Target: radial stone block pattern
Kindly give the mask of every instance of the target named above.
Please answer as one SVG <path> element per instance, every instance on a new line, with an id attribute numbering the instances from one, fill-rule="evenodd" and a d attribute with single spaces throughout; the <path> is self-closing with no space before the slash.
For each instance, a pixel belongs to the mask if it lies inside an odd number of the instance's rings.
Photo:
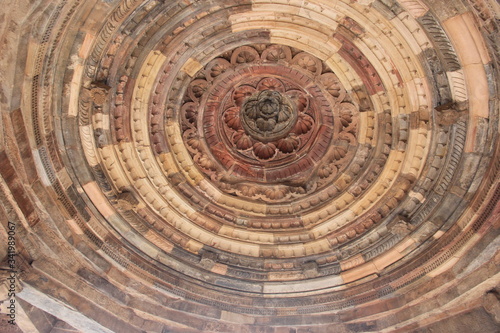
<path id="1" fill-rule="evenodd" d="M 500 324 L 500 248 L 499 35 L 500 5 L 494 0 L 206 0 L 38 0 L 8 1 L 12 13 L 0 9 L 0 39 L 5 50 L 0 58 L 1 89 L 0 172 L 0 218 L 3 227 L 0 239 L 7 243 L 9 226 L 15 223 L 18 325 L 9 329 L 28 332 L 226 332 L 298 333 L 335 332 L 495 332 Z M 1 251 L 2 267 L 10 266 L 7 249 Z"/>

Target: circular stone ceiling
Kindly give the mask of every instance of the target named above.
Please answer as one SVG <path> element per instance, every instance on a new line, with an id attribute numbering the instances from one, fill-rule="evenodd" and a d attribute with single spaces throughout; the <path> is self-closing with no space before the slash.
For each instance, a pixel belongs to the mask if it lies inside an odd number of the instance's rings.
<path id="1" fill-rule="evenodd" d="M 15 130 L 3 129 L 2 136 L 14 138 L 8 158 L 26 192 L 22 198 L 5 180 L 3 205 L 21 205 L 10 213 L 23 231 L 26 262 L 24 283 L 68 304 L 101 326 L 113 331 L 196 332 L 345 332 L 395 330 L 397 325 L 408 332 L 422 314 L 437 320 L 430 310 L 419 307 L 432 295 L 444 298 L 452 282 L 462 279 L 454 267 L 467 267 L 469 249 L 483 248 L 498 235 L 499 164 L 498 125 L 498 7 L 487 1 L 360 0 L 356 1 L 291 0 L 185 1 L 38 1 L 38 10 L 24 22 L 24 43 L 18 49 L 27 55 L 20 87 L 19 109 L 8 118 Z M 85 301 L 54 293 L 52 282 L 81 294 Z M 413 301 L 414 308 L 395 322 L 386 318 Z M 84 306 L 85 302 L 95 302 L 103 314 Z M 461 291 L 451 298 L 460 300 Z"/>

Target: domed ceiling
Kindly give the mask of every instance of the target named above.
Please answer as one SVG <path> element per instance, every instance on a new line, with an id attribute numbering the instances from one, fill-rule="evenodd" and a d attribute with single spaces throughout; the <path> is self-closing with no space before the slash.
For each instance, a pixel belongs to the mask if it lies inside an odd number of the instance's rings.
<path id="1" fill-rule="evenodd" d="M 10 21 L 4 8 L 4 31 L 10 42 L 1 67 L 4 74 L 1 180 L 2 221 L 6 230 L 8 221 L 16 224 L 21 305 L 35 307 L 83 332 L 415 332 L 457 318 L 476 309 L 474 321 L 486 332 L 500 322 L 500 304 L 489 296 L 498 295 L 499 187 L 498 27 L 499 7 L 495 1 L 354 0 L 248 0 L 222 1 L 57 0 L 18 4 Z"/>

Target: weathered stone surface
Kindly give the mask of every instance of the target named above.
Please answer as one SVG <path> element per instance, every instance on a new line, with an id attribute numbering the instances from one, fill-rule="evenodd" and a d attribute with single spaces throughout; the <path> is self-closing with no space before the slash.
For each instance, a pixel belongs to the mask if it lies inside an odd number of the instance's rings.
<path id="1" fill-rule="evenodd" d="M 491 320 L 491 318 L 481 309 L 477 309 L 475 310 L 444 319 L 440 322 L 423 327 L 415 330 L 415 332 L 421 333 L 430 331 L 440 333 L 450 332 L 450 330 L 461 331 L 465 330 L 472 333 L 491 332 L 495 332 L 499 327 L 497 323 Z"/>
<path id="2" fill-rule="evenodd" d="M 1 269 L 8 267 L 15 251 L 22 331 L 85 332 L 258 332 L 262 333 L 463 331 L 493 331 L 498 325 L 498 242 L 500 186 L 498 74 L 498 4 L 492 0 L 386 0 L 334 1 L 313 0 L 155 1 L 131 0 L 101 1 L 9 1 L 0 12 L 0 125 L 0 240 L 9 245 L 0 251 Z"/>

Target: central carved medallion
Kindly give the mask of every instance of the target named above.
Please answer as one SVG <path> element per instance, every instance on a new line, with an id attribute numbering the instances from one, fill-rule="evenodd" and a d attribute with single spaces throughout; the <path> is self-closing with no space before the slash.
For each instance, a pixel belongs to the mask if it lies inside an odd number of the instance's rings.
<path id="1" fill-rule="evenodd" d="M 267 142 L 276 140 L 286 136 L 293 127 L 297 119 L 297 111 L 293 104 L 286 95 L 274 90 L 263 90 L 245 100 L 241 108 L 241 115 L 242 125 L 246 132 L 255 139 L 263 142 Z"/>
<path id="2" fill-rule="evenodd" d="M 185 93 L 180 111 L 183 139 L 194 163 L 220 191 L 240 197 L 272 203 L 284 202 L 301 198 L 331 185 L 351 161 L 358 145 L 356 138 L 358 110 L 338 78 L 321 60 L 307 53 L 281 45 L 259 45 L 241 46 L 212 60 L 194 76 Z M 327 194 L 332 197 L 339 191 L 335 188 Z"/>

